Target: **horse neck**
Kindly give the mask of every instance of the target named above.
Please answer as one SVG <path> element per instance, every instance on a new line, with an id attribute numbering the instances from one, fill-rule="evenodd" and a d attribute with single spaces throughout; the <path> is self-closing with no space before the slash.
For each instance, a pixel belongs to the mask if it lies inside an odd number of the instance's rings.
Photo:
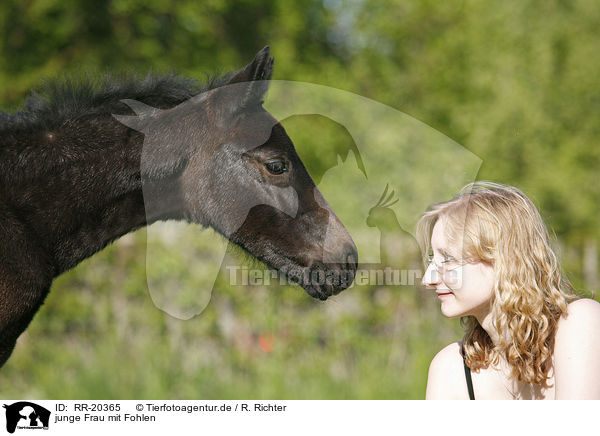
<path id="1" fill-rule="evenodd" d="M 17 216 L 21 217 L 55 266 L 55 275 L 59 275 L 100 250 L 120 236 L 160 219 L 179 218 L 176 208 L 178 199 L 177 180 L 164 180 L 159 183 L 148 183 L 147 189 L 160 191 L 162 197 L 170 200 L 145 206 L 140 173 L 140 160 L 143 141 L 143 135 L 122 125 L 108 115 L 66 123 L 55 129 L 33 129 L 14 136 L 21 150 L 34 150 L 27 155 L 28 162 L 23 162 L 23 153 L 19 153 L 20 167 L 13 171 L 17 181 L 0 193 Z"/>

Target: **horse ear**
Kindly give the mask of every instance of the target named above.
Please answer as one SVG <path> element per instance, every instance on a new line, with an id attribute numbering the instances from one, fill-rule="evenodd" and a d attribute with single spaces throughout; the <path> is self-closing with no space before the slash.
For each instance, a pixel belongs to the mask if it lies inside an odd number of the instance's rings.
<path id="1" fill-rule="evenodd" d="M 233 77 L 229 80 L 229 84 L 254 81 L 259 80 L 269 80 L 272 74 L 273 58 L 270 54 L 270 46 L 266 46 L 257 53 L 252 63 L 243 68 L 233 75 Z"/>
<path id="2" fill-rule="evenodd" d="M 136 100 L 128 99 L 122 99 L 121 102 L 129 106 L 137 115 L 142 117 L 145 116 L 149 116 L 153 115 L 159 111 L 159 109 L 150 106 Z"/>
<path id="3" fill-rule="evenodd" d="M 114 118 L 126 126 L 144 134 L 141 163 L 141 173 L 143 178 L 151 178 L 158 179 L 170 176 L 178 169 L 187 158 L 187 138 L 183 132 L 180 124 L 185 115 L 185 108 L 179 107 L 168 110 L 164 110 L 152 107 L 135 100 L 126 99 L 120 100 L 132 109 L 137 115 L 121 115 L 111 114 Z"/>
<path id="4" fill-rule="evenodd" d="M 242 87 L 243 91 L 238 102 L 240 108 L 245 108 L 255 104 L 259 104 L 264 96 L 268 88 L 268 80 L 270 80 L 272 74 L 274 58 L 270 54 L 270 46 L 266 46 L 257 53 L 253 61 L 245 67 L 234 74 L 227 84 L 230 85 L 247 82 L 246 86 Z"/>
<path id="5" fill-rule="evenodd" d="M 112 114 L 113 119 L 114 118 L 121 123 L 130 128 L 135 129 L 133 130 L 143 131 L 143 124 L 140 119 L 136 116 L 122 115 Z"/>
<path id="6" fill-rule="evenodd" d="M 125 115 L 120 115 L 112 114 L 113 117 L 126 126 L 139 131 L 143 131 L 148 119 L 153 116 L 158 115 L 161 109 L 154 108 L 138 101 L 130 99 L 124 99 L 120 101 L 124 103 L 132 109 L 136 114 L 135 116 Z"/>

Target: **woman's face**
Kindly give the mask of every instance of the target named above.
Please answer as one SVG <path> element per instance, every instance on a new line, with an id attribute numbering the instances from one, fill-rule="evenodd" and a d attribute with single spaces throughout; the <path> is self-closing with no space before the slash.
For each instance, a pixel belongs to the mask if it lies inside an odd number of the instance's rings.
<path id="1" fill-rule="evenodd" d="M 493 294 L 494 272 L 493 267 L 485 263 L 478 261 L 463 259 L 462 247 L 449 246 L 445 230 L 445 221 L 442 216 L 436 223 L 433 229 L 431 240 L 434 262 L 430 264 L 425 273 L 422 281 L 425 286 L 435 288 L 438 297 L 441 301 L 441 310 L 444 316 L 451 318 L 470 315 L 474 316 L 481 322 L 491 310 L 490 302 Z"/>

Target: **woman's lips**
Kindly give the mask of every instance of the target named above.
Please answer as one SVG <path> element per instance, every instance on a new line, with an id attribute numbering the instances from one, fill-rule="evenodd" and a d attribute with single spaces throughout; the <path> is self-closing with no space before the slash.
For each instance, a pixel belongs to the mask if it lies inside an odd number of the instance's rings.
<path id="1" fill-rule="evenodd" d="M 439 291 L 437 292 L 438 298 L 443 299 L 448 297 L 452 295 L 453 295 L 453 293 L 449 291 L 445 292 L 439 292 Z"/>

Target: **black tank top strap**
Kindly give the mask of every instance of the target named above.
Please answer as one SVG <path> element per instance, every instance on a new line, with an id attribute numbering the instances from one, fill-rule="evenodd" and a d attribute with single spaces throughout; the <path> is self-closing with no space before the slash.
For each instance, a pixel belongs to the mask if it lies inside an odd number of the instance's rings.
<path id="1" fill-rule="evenodd" d="M 464 345 L 461 341 L 461 353 L 462 355 L 465 374 L 466 381 L 470 400 L 475 400 L 471 374 L 470 368 L 467 366 L 464 351 Z"/>

